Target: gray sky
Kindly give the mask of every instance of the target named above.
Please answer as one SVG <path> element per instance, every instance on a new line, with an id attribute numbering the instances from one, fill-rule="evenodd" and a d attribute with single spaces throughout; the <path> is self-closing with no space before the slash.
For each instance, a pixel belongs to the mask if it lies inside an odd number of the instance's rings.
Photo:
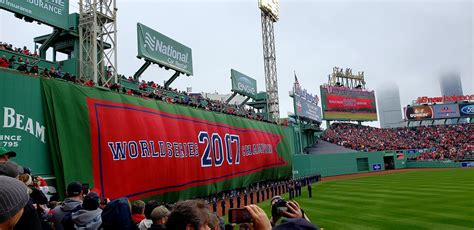
<path id="1" fill-rule="evenodd" d="M 300 85 L 319 96 L 319 86 L 327 81 L 327 76 L 335 66 L 352 68 L 354 72 L 365 71 L 367 86 L 373 90 L 387 84 L 399 85 L 402 107 L 420 96 L 441 96 L 438 76 L 447 71 L 455 71 L 460 73 L 465 94 L 474 94 L 474 47 L 473 42 L 474 34 L 474 5 L 472 0 L 420 1 L 333 1 L 301 1 L 281 0 L 280 19 L 275 25 L 276 52 L 281 116 L 286 117 L 288 111 L 292 111 L 292 103 L 288 94 L 294 80 L 293 71 L 297 73 Z M 119 72 L 131 76 L 143 62 L 135 58 L 137 53 L 136 34 L 136 23 L 140 22 L 192 48 L 194 76 L 179 78 L 172 86 L 184 90 L 191 85 L 195 92 L 209 92 L 230 93 L 230 67 L 257 79 L 259 92 L 265 90 L 260 15 L 256 0 L 222 1 L 118 1 L 118 40 Z M 50 32 L 50 28 L 20 21 L 7 12 L 0 11 L 0 41 L 9 41 L 15 46 L 33 46 L 33 37 Z M 173 74 L 154 66 L 145 72 L 144 79 L 161 83 Z M 77 11 L 77 3 L 71 3 L 71 11 Z"/>

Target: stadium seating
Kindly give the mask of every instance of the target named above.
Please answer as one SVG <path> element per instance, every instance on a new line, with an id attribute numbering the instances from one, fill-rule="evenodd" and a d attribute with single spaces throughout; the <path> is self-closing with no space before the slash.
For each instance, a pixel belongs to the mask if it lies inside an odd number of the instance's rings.
<path id="1" fill-rule="evenodd" d="M 396 129 L 384 129 L 347 123 L 333 123 L 325 132 L 321 139 L 329 142 L 355 150 L 368 152 L 390 150 L 417 149 L 429 149 L 432 151 L 424 152 L 411 160 L 461 160 L 472 159 L 474 151 L 474 124 L 442 125 L 398 128 Z"/>

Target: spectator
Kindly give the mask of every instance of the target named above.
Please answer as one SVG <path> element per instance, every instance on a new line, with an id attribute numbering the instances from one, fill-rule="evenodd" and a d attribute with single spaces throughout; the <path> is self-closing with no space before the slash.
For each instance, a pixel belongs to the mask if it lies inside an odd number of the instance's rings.
<path id="1" fill-rule="evenodd" d="M 30 51 L 28 50 L 26 46 L 24 46 L 22 52 L 24 55 L 30 55 Z"/>
<path id="2" fill-rule="evenodd" d="M 9 161 L 10 158 L 16 157 L 16 152 L 9 150 L 5 149 L 7 148 L 1 147 L 0 148 L 0 163 L 3 162 Z"/>
<path id="3" fill-rule="evenodd" d="M 209 213 L 209 221 L 208 225 L 211 230 L 218 230 L 225 229 L 225 225 L 224 220 L 217 215 L 217 213 Z"/>
<path id="4" fill-rule="evenodd" d="M 35 184 L 31 175 L 25 173 L 19 175 L 19 180 L 23 182 L 28 188 L 28 193 L 30 196 L 30 198 L 34 204 L 39 205 L 46 205 L 48 202 L 48 200 L 44 193 L 36 187 L 39 184 Z M 43 207 L 46 208 L 46 206 Z"/>
<path id="5" fill-rule="evenodd" d="M 294 230 L 319 230 L 319 228 L 314 225 L 307 220 L 302 218 L 291 218 L 293 219 L 289 219 L 283 220 L 281 224 L 273 228 L 275 230 L 285 230 L 289 229 Z"/>
<path id="6" fill-rule="evenodd" d="M 9 68 L 13 68 L 12 69 L 14 68 L 14 64 L 16 61 L 16 57 L 14 54 L 8 61 L 10 65 L 9 64 Z"/>
<path id="7" fill-rule="evenodd" d="M 1 162 L 0 165 L 0 175 L 6 176 L 14 178 L 18 178 L 19 174 L 23 173 L 23 169 L 19 165 L 12 161 L 9 161 L 5 162 Z"/>
<path id="8" fill-rule="evenodd" d="M 27 179 L 25 184 L 29 187 L 30 196 L 30 200 L 35 207 L 38 216 L 41 222 L 42 230 L 52 229 L 49 221 L 50 219 L 48 215 L 49 213 L 49 209 L 47 205 L 48 203 L 47 191 L 48 187 L 43 185 L 44 179 L 38 176 L 34 177 L 27 173 L 27 167 L 24 170 L 25 173 L 20 175 L 20 178 Z"/>
<path id="9" fill-rule="evenodd" d="M 72 213 L 72 220 L 74 224 L 74 229 L 85 230 L 94 230 L 99 229 L 102 223 L 101 215 L 103 211 L 99 207 L 100 203 L 100 199 L 97 193 L 93 192 L 89 192 L 84 198 L 83 202 L 82 209 L 76 212 Z"/>
<path id="10" fill-rule="evenodd" d="M 174 209 L 169 216 L 166 225 L 166 229 L 183 230 L 193 230 L 209 229 L 208 225 L 209 221 L 209 211 L 204 201 L 198 200 L 188 200 L 177 203 Z"/>
<path id="11" fill-rule="evenodd" d="M 41 77 L 50 78 L 51 76 L 51 75 L 48 69 L 46 68 L 45 67 L 41 74 Z"/>
<path id="12" fill-rule="evenodd" d="M 26 73 L 28 72 L 28 68 L 26 63 L 24 63 L 20 65 L 19 66 L 17 69 L 18 71 Z"/>
<path id="13" fill-rule="evenodd" d="M 132 210 L 131 208 L 132 216 L 132 220 L 134 224 L 138 226 L 139 223 L 146 218 L 144 214 L 145 207 L 145 203 L 144 202 L 140 200 L 137 200 L 132 203 Z"/>
<path id="14" fill-rule="evenodd" d="M 253 227 L 254 229 L 259 230 L 269 230 L 271 229 L 271 225 L 270 221 L 263 210 L 259 207 L 256 205 L 251 205 L 243 207 L 246 208 L 248 210 L 252 217 Z"/>
<path id="15" fill-rule="evenodd" d="M 24 211 L 24 208 L 27 204 L 29 199 L 27 193 L 27 187 L 22 183 L 16 179 L 5 176 L 0 176 L 0 214 L 0 229 L 4 229 L 8 230 L 14 228 L 21 218 Z"/>
<path id="16" fill-rule="evenodd" d="M 39 67 L 37 65 L 33 65 L 35 66 L 31 67 L 29 72 L 32 74 L 37 75 L 39 74 Z"/>
<path id="17" fill-rule="evenodd" d="M 132 230 L 136 228 L 132 221 L 130 208 L 128 199 L 126 197 L 122 197 L 114 200 L 107 204 L 102 213 L 102 226 L 104 230 Z"/>
<path id="18" fill-rule="evenodd" d="M 153 223 L 153 222 L 151 219 L 151 215 L 152 211 L 157 207 L 160 206 L 159 202 L 155 200 L 151 200 L 146 203 L 144 211 L 145 219 L 140 222 L 138 226 L 140 230 L 145 230 L 149 228 L 150 228 Z"/>
<path id="19" fill-rule="evenodd" d="M 67 187 L 67 197 L 60 206 L 57 206 L 53 211 L 53 217 L 52 217 L 55 229 L 58 230 L 63 230 L 64 228 L 62 222 L 65 216 L 70 213 L 76 212 L 82 208 L 82 183 L 75 181 L 77 182 L 71 182 Z"/>
<path id="20" fill-rule="evenodd" d="M 168 209 L 165 206 L 161 205 L 162 206 L 157 207 L 152 211 L 151 216 L 153 223 L 149 229 L 155 230 L 166 229 L 166 224 L 168 217 L 170 213 Z"/>
<path id="21" fill-rule="evenodd" d="M 24 207 L 20 218 L 16 224 L 15 229 L 41 230 L 41 222 L 33 203 L 31 199 L 28 199 L 28 201 Z M 23 167 L 21 167 L 11 160 L 6 162 L 0 163 L 0 175 L 9 177 L 14 178 L 18 178 L 19 174 L 23 173 Z M 25 193 L 28 197 L 28 188 L 26 188 Z M 4 186 L 2 183 L 0 187 Z M 1 214 L 1 208 L 0 211 Z"/>
<path id="22" fill-rule="evenodd" d="M 93 87 L 95 84 L 92 80 L 89 80 L 85 82 L 84 85 L 87 86 Z"/>
<path id="23" fill-rule="evenodd" d="M 7 59 L 5 55 L 3 55 L 1 59 L 0 57 L 0 67 L 7 68 L 9 68 L 9 64 L 10 65 L 8 60 Z"/>

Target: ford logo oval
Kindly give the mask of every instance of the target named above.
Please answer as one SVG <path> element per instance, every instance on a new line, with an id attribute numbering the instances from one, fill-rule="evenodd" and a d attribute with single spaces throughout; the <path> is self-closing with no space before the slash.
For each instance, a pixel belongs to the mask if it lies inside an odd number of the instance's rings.
<path id="1" fill-rule="evenodd" d="M 474 115 L 474 105 L 468 105 L 466 106 L 465 106 L 461 108 L 461 112 L 465 114 Z"/>

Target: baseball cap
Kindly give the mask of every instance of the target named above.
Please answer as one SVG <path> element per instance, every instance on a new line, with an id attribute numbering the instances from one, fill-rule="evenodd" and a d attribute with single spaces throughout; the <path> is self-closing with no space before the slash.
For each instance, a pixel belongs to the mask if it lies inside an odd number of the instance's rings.
<path id="1" fill-rule="evenodd" d="M 67 192 L 69 197 L 74 196 L 80 195 L 80 194 L 82 191 L 82 184 L 80 182 L 76 181 L 69 183 L 67 187 Z"/>
<path id="2" fill-rule="evenodd" d="M 1 162 L 0 165 L 0 175 L 8 176 L 9 177 L 16 178 L 19 174 L 23 173 L 23 168 L 19 166 L 19 165 L 12 161 L 8 161 L 6 162 Z"/>
<path id="3" fill-rule="evenodd" d="M 16 215 L 21 209 L 25 207 L 29 199 L 28 190 L 25 184 L 18 180 L 17 179 L 5 176 L 0 176 L 0 184 L 3 186 L 0 186 L 0 223 L 4 222 Z"/>
<path id="4" fill-rule="evenodd" d="M 16 152 L 5 149 L 7 148 L 1 147 L 0 148 L 0 156 L 3 155 L 8 155 L 10 158 L 15 157 L 16 157 L 17 153 L 16 155 Z"/>
<path id="5" fill-rule="evenodd" d="M 168 216 L 170 213 L 168 209 L 164 206 L 162 205 L 160 206 L 159 206 L 154 209 L 153 210 L 151 214 L 151 219 L 154 220 L 159 220 L 164 217 Z"/>

